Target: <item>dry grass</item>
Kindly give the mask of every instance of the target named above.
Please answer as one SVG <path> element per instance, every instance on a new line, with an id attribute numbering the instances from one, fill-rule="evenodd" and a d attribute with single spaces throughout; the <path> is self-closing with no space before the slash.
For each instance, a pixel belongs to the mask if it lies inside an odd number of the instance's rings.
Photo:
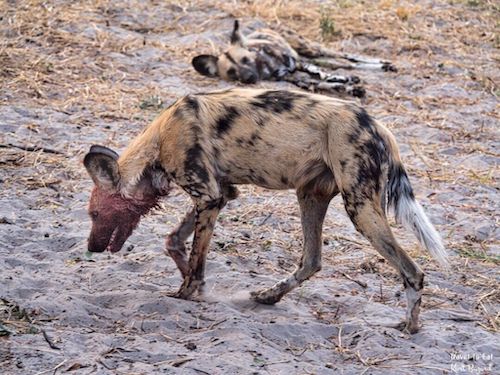
<path id="1" fill-rule="evenodd" d="M 168 2 L 165 6 L 174 16 L 166 23 L 151 23 L 156 15 L 151 13 L 147 2 L 130 1 L 135 13 L 141 14 L 142 20 L 118 21 L 113 16 L 129 6 L 111 1 L 75 2 L 30 0 L 16 3 L 1 2 L 0 75 L 0 104 L 7 106 L 49 107 L 58 111 L 75 115 L 85 113 L 85 117 L 74 119 L 74 125 L 88 126 L 89 118 L 103 121 L 130 120 L 144 117 L 144 111 L 157 111 L 161 105 L 176 96 L 146 79 L 144 72 L 110 57 L 114 52 L 129 57 L 145 46 L 160 51 L 165 59 L 184 61 L 207 46 L 194 42 L 178 49 L 149 35 L 175 32 L 179 37 L 210 30 L 209 20 L 197 25 L 179 22 L 194 8 L 219 11 L 244 20 L 259 18 L 273 26 L 285 25 L 314 40 L 322 40 L 332 48 L 343 49 L 344 43 L 359 38 L 374 40 L 383 39 L 388 47 L 385 51 L 364 48 L 363 53 L 379 55 L 397 62 L 404 60 L 401 75 L 424 79 L 440 76 L 438 81 L 428 80 L 429 84 L 444 86 L 452 82 L 467 90 L 470 84 L 479 85 L 483 95 L 499 96 L 498 48 L 500 44 L 498 17 L 500 9 L 496 1 L 464 0 L 437 1 L 434 7 L 416 4 L 412 1 L 372 1 L 338 0 L 331 3 L 327 16 L 329 26 L 321 27 L 322 10 L 320 1 L 309 1 L 307 6 L 299 0 L 227 1 L 188 1 Z M 440 98 L 410 94 L 380 84 L 370 86 L 372 94 L 368 100 L 376 113 L 409 115 L 416 122 L 448 134 L 454 145 L 464 145 L 463 153 L 476 153 L 500 157 L 492 142 L 487 142 L 488 133 L 469 127 L 461 128 L 446 122 L 446 117 L 435 108 L 444 107 L 457 110 L 466 106 L 478 105 L 484 96 L 452 96 Z M 442 143 L 421 144 L 415 139 L 409 141 L 413 155 L 427 168 L 409 168 L 413 176 L 430 182 L 433 187 L 482 185 L 498 189 L 498 167 L 477 171 L 463 165 L 452 171 L 442 159 L 441 151 Z M 65 168 L 65 156 L 47 153 L 42 150 L 22 150 L 5 145 L 0 151 L 0 164 L 15 171 L 27 166 L 34 168 L 35 174 L 17 176 L 28 190 L 43 187 L 56 189 L 61 179 L 50 173 L 58 167 Z M 485 328 L 498 332 L 499 320 L 485 305 L 498 303 L 499 291 L 496 283 L 482 279 L 476 267 L 467 282 L 477 290 L 478 311 L 483 315 Z M 488 254 L 488 248 L 499 244 L 491 241 L 483 244 L 458 242 L 454 244 L 462 258 L 456 261 L 457 266 L 486 263 L 485 268 L 499 259 Z M 276 205 L 271 199 L 248 205 L 238 218 L 238 227 L 247 227 L 252 239 L 259 237 L 259 226 L 247 224 L 244 219 L 260 213 L 263 206 L 273 207 L 276 216 L 287 217 L 296 209 L 295 203 Z M 288 229 L 279 227 L 264 246 L 276 245 L 286 249 L 292 245 L 280 239 L 280 234 Z M 300 242 L 297 216 L 289 220 L 295 229 L 289 230 L 290 237 Z M 479 202 L 470 207 L 457 203 L 457 208 L 464 212 L 483 210 Z M 194 73 L 179 69 L 170 73 L 194 80 Z M 132 37 L 113 32 L 113 26 L 133 31 Z M 338 242 L 361 245 L 356 239 L 337 237 Z M 484 114 L 495 119 L 500 119 L 497 107 Z M 69 169 L 67 174 L 77 180 L 76 171 Z M 234 252 L 234 247 L 222 243 L 224 249 Z M 446 68 L 457 69 L 460 73 L 449 73 Z M 388 124 L 397 130 L 401 124 Z M 496 215 L 491 209 L 483 215 Z M 223 219 L 230 226 L 232 218 Z M 5 181 L 7 189 L 13 180 Z M 251 196 L 254 188 L 245 191 Z"/>

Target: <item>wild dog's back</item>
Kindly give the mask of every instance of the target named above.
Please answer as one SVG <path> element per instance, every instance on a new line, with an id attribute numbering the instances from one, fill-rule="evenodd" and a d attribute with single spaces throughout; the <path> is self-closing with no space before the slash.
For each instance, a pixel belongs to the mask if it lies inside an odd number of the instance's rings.
<path id="1" fill-rule="evenodd" d="M 333 126 L 340 134 L 353 125 L 357 106 L 352 102 L 296 91 L 234 89 L 226 91 L 204 94 L 191 95 L 180 101 L 176 112 L 190 122 L 199 134 L 192 137 L 192 142 L 197 143 L 204 154 L 208 155 L 221 178 L 226 178 L 231 184 L 251 183 L 273 189 L 296 188 L 303 185 L 320 174 L 333 176 L 324 161 L 327 156 L 327 129 Z"/>

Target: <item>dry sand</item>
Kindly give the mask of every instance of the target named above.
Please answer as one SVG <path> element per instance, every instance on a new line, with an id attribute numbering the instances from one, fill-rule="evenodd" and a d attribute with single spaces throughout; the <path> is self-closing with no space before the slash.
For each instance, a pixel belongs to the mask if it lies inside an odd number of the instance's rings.
<path id="1" fill-rule="evenodd" d="M 246 28 L 282 22 L 319 41 L 319 2 L 308 1 L 244 3 L 132 1 L 77 3 L 32 1 L 0 3 L 0 373 L 4 374 L 341 374 L 494 374 L 500 371 L 498 266 L 499 262 L 498 195 L 498 81 L 498 6 L 492 1 L 383 1 L 379 2 L 337 1 L 329 14 L 340 34 L 332 37 L 330 47 L 353 53 L 368 54 L 394 60 L 399 73 L 359 72 L 369 92 L 364 102 L 371 113 L 388 125 L 396 135 L 418 197 L 445 240 L 454 269 L 446 273 L 418 249 L 413 237 L 394 226 L 398 239 L 427 273 L 420 332 L 410 337 L 391 327 L 404 317 L 406 302 L 399 277 L 353 229 L 338 197 L 333 201 L 324 226 L 324 270 L 273 307 L 261 306 L 249 301 L 248 292 L 270 285 L 292 271 L 300 256 L 301 238 L 299 214 L 293 191 L 277 192 L 243 186 L 241 199 L 230 203 L 220 217 L 211 246 L 204 294 L 193 302 L 168 297 L 182 282 L 173 262 L 163 252 L 164 237 L 189 208 L 188 196 L 176 189 L 161 208 L 146 218 L 119 254 L 83 258 L 90 223 L 85 211 L 91 184 L 80 161 L 91 144 L 101 143 L 120 151 L 166 105 L 185 93 L 228 87 L 227 83 L 200 77 L 191 69 L 190 58 L 226 40 L 234 17 L 239 17 Z M 260 83 L 259 87 L 288 87 L 280 83 Z"/>

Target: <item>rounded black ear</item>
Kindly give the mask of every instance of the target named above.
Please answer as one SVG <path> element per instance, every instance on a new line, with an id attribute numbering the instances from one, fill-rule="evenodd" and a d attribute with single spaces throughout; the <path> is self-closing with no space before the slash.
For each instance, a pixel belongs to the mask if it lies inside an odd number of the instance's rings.
<path id="1" fill-rule="evenodd" d="M 117 161 L 118 159 L 118 154 L 112 150 L 103 146 L 95 145 L 94 144 L 84 158 L 84 165 L 95 184 L 100 187 L 107 189 L 113 189 L 117 187 L 120 179 L 120 175 Z"/>
<path id="2" fill-rule="evenodd" d="M 218 68 L 217 64 L 218 60 L 218 57 L 211 55 L 200 55 L 192 58 L 192 64 L 196 71 L 203 75 L 211 77 L 216 77 L 218 74 Z"/>

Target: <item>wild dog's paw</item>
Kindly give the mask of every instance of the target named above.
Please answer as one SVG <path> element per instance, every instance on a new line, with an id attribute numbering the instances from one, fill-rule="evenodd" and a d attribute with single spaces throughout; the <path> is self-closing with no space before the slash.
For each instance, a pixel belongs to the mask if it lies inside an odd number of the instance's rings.
<path id="1" fill-rule="evenodd" d="M 271 289 L 267 289 L 267 290 L 251 292 L 250 294 L 252 299 L 253 300 L 261 304 L 272 305 L 276 303 L 283 297 L 276 293 Z"/>
<path id="2" fill-rule="evenodd" d="M 394 328 L 399 330 L 403 332 L 403 333 L 414 334 L 418 332 L 419 330 L 418 324 L 415 323 L 411 321 L 403 321 L 393 327 Z"/>
<path id="3" fill-rule="evenodd" d="M 204 281 L 202 280 L 194 280 L 189 278 L 185 278 L 184 282 L 178 291 L 169 295 L 170 296 L 175 298 L 184 299 L 190 299 L 190 297 L 204 285 Z"/>
<path id="4" fill-rule="evenodd" d="M 396 66 L 395 66 L 390 62 L 384 62 L 382 66 L 382 70 L 385 72 L 398 72 L 398 70 Z"/>
<path id="5" fill-rule="evenodd" d="M 366 94 L 366 92 L 365 88 L 361 86 L 355 85 L 356 86 L 352 86 L 348 87 L 347 92 L 349 94 L 355 97 L 363 98 Z"/>
<path id="6" fill-rule="evenodd" d="M 348 78 L 348 82 L 351 84 L 357 84 L 361 82 L 360 78 L 357 76 L 349 76 Z"/>

